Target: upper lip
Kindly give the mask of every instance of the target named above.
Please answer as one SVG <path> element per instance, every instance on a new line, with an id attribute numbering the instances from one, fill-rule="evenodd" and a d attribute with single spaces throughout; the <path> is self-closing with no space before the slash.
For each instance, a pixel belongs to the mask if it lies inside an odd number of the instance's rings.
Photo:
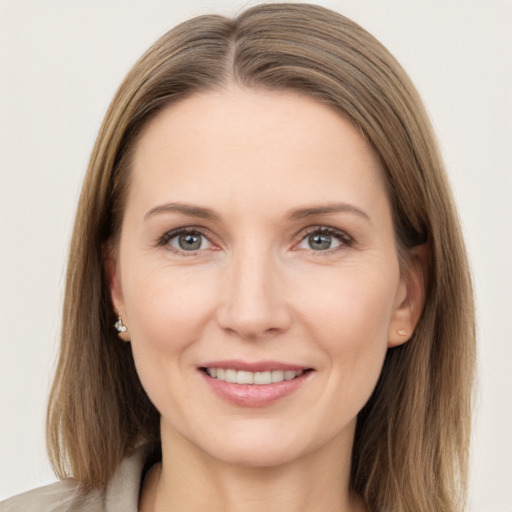
<path id="1" fill-rule="evenodd" d="M 290 363 L 286 363 L 277 361 L 263 361 L 251 362 L 236 360 L 224 360 L 220 361 L 213 361 L 200 365 L 200 368 L 212 368 L 231 369 L 243 371 L 254 372 L 274 371 L 278 370 L 289 371 L 303 371 L 312 368 L 307 366 Z"/>

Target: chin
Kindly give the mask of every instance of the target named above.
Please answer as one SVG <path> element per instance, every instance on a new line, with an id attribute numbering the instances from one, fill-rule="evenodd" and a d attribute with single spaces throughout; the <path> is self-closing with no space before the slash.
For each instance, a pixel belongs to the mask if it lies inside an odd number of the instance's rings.
<path id="1" fill-rule="evenodd" d="M 274 443 L 258 442 L 249 442 L 242 446 L 236 445 L 231 445 L 221 449 L 211 450 L 209 455 L 221 463 L 249 468 L 268 468 L 281 466 L 289 464 L 301 458 L 305 453 L 296 446 L 288 446 L 281 444 L 277 439 Z"/>
<path id="2" fill-rule="evenodd" d="M 211 425 L 209 431 L 197 432 L 183 440 L 188 446 L 192 447 L 208 459 L 224 464 L 249 468 L 269 468 L 287 465 L 308 457 L 308 455 L 324 451 L 326 454 L 343 450 L 344 446 L 351 446 L 353 439 L 353 425 L 351 424 L 341 431 L 328 428 L 324 429 L 313 428 L 309 425 L 300 425 L 300 423 L 287 421 L 285 425 L 262 419 L 253 418 L 248 421 L 237 421 L 228 426 Z"/>

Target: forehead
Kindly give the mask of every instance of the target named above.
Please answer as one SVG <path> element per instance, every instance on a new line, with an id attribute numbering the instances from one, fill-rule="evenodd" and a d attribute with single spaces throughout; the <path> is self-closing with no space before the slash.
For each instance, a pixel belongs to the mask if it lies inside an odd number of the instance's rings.
<path id="1" fill-rule="evenodd" d="M 131 190 L 148 202 L 176 200 L 210 203 L 215 202 L 224 206 L 249 208 L 256 200 L 257 195 L 261 201 L 267 196 L 277 198 L 283 207 L 295 205 L 286 203 L 316 201 L 334 202 L 349 199 L 353 202 L 371 203 L 386 201 L 382 172 L 378 159 L 357 129 L 332 108 L 310 97 L 291 92 L 261 91 L 233 87 L 223 91 L 197 94 L 171 105 L 158 114 L 144 129 L 135 148 L 133 163 L 133 178 Z"/>

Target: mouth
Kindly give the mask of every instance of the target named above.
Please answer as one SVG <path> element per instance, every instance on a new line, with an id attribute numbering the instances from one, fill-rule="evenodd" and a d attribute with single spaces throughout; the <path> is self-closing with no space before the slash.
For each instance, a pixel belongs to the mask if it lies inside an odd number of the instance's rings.
<path id="1" fill-rule="evenodd" d="M 293 380 L 309 372 L 313 370 L 309 368 L 297 370 L 285 370 L 281 369 L 251 372 L 253 371 L 238 370 L 233 368 L 204 367 L 200 369 L 210 377 L 225 382 L 234 384 L 257 385 L 268 385 Z"/>
<path id="2" fill-rule="evenodd" d="M 209 363 L 199 369 L 210 389 L 220 398 L 240 407 L 265 407 L 297 391 L 310 380 L 309 378 L 315 371 L 314 369 L 300 366 L 269 362 L 261 363 L 225 362 Z"/>

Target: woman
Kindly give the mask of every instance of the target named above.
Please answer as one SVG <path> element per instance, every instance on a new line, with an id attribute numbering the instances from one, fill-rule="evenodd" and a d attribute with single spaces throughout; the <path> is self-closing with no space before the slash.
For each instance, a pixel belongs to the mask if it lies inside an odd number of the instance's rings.
<path id="1" fill-rule="evenodd" d="M 473 303 L 466 258 L 458 223 L 430 125 L 413 85 L 393 58 L 374 38 L 346 18 L 320 7 L 296 4 L 254 6 L 233 20 L 213 16 L 192 19 L 166 34 L 138 61 L 121 86 L 105 118 L 92 155 L 78 209 L 68 269 L 61 354 L 49 406 L 48 443 L 51 457 L 62 482 L 3 503 L 2 510 L 115 510 L 251 510 L 256 509 L 357 511 L 460 510 L 463 504 L 474 349 Z"/>

